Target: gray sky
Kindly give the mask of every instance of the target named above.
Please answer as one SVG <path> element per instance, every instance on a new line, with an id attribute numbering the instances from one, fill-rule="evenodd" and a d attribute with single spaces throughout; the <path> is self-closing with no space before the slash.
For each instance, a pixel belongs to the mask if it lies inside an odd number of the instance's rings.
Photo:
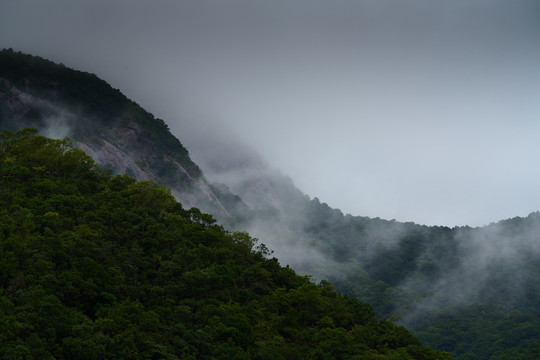
<path id="1" fill-rule="evenodd" d="M 98 75 L 157 116 L 163 118 L 193 154 L 201 145 L 208 146 L 208 140 L 190 137 L 201 124 L 220 124 L 254 147 L 271 164 L 290 176 L 301 190 L 347 213 L 427 224 L 456 225 L 479 225 L 540 210 L 540 51 L 540 1 L 460 0 L 449 1 L 407 0 L 287 0 L 142 1 L 0 0 L 0 46 L 35 54 Z"/>

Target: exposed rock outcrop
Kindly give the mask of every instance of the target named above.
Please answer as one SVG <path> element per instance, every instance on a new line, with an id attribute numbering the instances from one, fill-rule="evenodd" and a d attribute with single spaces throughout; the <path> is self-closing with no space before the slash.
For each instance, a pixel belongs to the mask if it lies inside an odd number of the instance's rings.
<path id="1" fill-rule="evenodd" d="M 216 216 L 223 221 L 231 216 L 231 208 L 242 201 L 231 193 L 219 194 L 213 190 L 196 164 L 191 160 L 187 151 L 180 142 L 171 134 L 163 121 L 154 117 L 94 75 L 75 71 L 38 58 L 20 54 L 10 59 L 8 54 L 4 53 L 0 55 L 3 66 L 0 70 L 0 130 L 17 130 L 27 127 L 37 128 L 43 135 L 55 138 L 70 137 L 75 145 L 88 154 L 100 165 L 120 174 L 126 173 L 142 180 L 153 180 L 171 188 L 172 192 L 185 207 L 197 207 Z M 219 199 L 224 195 L 228 200 L 227 206 Z"/>

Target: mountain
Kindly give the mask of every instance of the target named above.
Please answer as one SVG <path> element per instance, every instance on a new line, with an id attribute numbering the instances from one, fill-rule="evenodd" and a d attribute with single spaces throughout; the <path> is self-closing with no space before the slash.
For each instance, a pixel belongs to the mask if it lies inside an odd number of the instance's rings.
<path id="1" fill-rule="evenodd" d="M 426 226 L 342 213 L 316 198 L 311 199 L 296 188 L 290 179 L 269 166 L 250 148 L 229 139 L 205 133 L 201 144 L 212 142 L 212 153 L 194 143 L 190 144 L 199 165 L 209 177 L 226 185 L 252 209 L 255 215 L 243 222 L 237 224 L 265 242 L 279 259 L 289 264 L 297 271 L 330 281 L 339 291 L 372 304 L 379 315 L 385 318 L 393 317 L 410 329 L 426 344 L 451 353 L 457 359 L 540 359 L 540 249 L 540 214 L 535 212 L 523 218 L 517 217 L 477 228 L 463 227 Z"/>
<path id="2" fill-rule="evenodd" d="M 342 293 L 371 304 L 380 318 L 394 317 L 430 346 L 449 352 L 457 359 L 525 359 L 540 358 L 540 289 L 540 240 L 540 215 L 534 212 L 527 217 L 510 219 L 479 228 L 428 226 L 346 214 L 302 193 L 289 178 L 268 166 L 253 150 L 225 137 L 218 131 L 190 142 L 197 164 L 192 161 L 184 146 L 171 135 L 163 121 L 155 118 L 93 75 L 75 71 L 40 58 L 5 50 L 0 53 L 0 128 L 13 130 L 31 126 L 39 129 L 41 133 L 58 137 L 70 135 L 78 147 L 88 152 L 100 165 L 117 173 L 133 174 L 140 179 L 152 179 L 171 187 L 173 194 L 186 208 L 196 206 L 213 215 L 229 230 L 245 230 L 265 243 L 279 260 L 303 274 L 310 274 L 317 280 L 327 279 Z"/>
<path id="3" fill-rule="evenodd" d="M 245 233 L 229 233 L 196 208 L 185 211 L 166 188 L 151 181 L 138 181 L 128 176 L 111 177 L 110 172 L 99 169 L 91 158 L 66 140 L 54 140 L 37 135 L 35 130 L 27 129 L 19 132 L 3 132 L 0 136 L 0 352 L 5 359 L 325 359 L 450 359 L 448 355 L 424 346 L 404 328 L 387 320 L 379 321 L 369 305 L 336 293 L 328 283 L 316 285 L 287 267 L 281 267 L 275 258 L 267 259 L 268 250 Z"/>
<path id="4" fill-rule="evenodd" d="M 0 128 L 16 130 L 26 127 L 38 128 L 42 134 L 59 138 L 69 135 L 78 147 L 93 157 L 97 163 L 118 173 L 126 173 L 141 179 L 151 179 L 170 187 L 177 198 L 188 207 L 195 206 L 215 215 L 224 222 L 232 219 L 231 213 L 241 211 L 245 206 L 238 197 L 225 190 L 212 187 L 197 166 L 191 159 L 185 147 L 170 132 L 164 121 L 156 118 L 95 75 L 73 70 L 38 57 L 17 53 L 11 50 L 3 50 L 0 54 Z"/>
<path id="5" fill-rule="evenodd" d="M 290 180 L 257 160 L 252 151 L 236 151 L 233 160 L 221 155 L 218 167 L 215 162 L 198 161 L 206 173 L 230 187 L 250 206 L 266 204 L 266 213 L 246 225 L 251 234 L 264 240 L 275 252 L 277 256 L 301 272 L 311 274 L 316 278 L 329 280 L 339 291 L 371 304 L 382 317 L 393 317 L 410 329 L 426 344 L 451 353 L 457 359 L 529 359 L 540 358 L 540 254 L 540 213 L 535 212 L 524 218 L 517 217 L 478 228 L 429 226 L 357 216 L 346 215 L 315 198 L 311 199 L 296 189 Z"/>

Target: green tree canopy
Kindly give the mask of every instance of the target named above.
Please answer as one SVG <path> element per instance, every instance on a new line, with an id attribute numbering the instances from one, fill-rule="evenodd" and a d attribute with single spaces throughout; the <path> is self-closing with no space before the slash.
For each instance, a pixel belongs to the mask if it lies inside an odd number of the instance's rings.
<path id="1" fill-rule="evenodd" d="M 449 359 L 448 355 L 424 346 L 404 328 L 387 321 L 377 320 L 371 307 L 354 299 L 337 294 L 328 283 L 315 284 L 266 256 L 269 252 L 246 233 L 228 233 L 209 216 L 196 209 L 183 209 L 167 189 L 152 182 L 139 182 L 127 176 L 114 176 L 98 169 L 90 158 L 72 146 L 69 140 L 52 140 L 39 136 L 32 129 L 18 132 L 3 132 L 0 138 L 0 353 L 4 358 L 25 359 Z"/>

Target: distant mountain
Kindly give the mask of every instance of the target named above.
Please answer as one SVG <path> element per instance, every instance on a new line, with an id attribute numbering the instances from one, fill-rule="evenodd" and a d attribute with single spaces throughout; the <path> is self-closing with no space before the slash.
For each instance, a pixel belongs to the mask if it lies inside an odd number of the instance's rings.
<path id="1" fill-rule="evenodd" d="M 236 151 L 237 157 L 229 164 L 225 155 L 216 167 L 199 160 L 204 171 L 224 183 L 261 214 L 245 225 L 253 236 L 259 237 L 275 251 L 277 256 L 302 273 L 311 274 L 317 279 L 328 279 L 339 291 L 372 304 L 382 317 L 394 317 L 417 334 L 424 342 L 440 350 L 448 351 L 457 359 L 540 359 L 540 217 L 540 213 L 535 212 L 524 218 L 517 217 L 478 228 L 430 226 L 357 216 L 347 215 L 301 193 L 288 178 L 257 160 L 252 151 Z"/>
<path id="2" fill-rule="evenodd" d="M 452 353 L 456 359 L 540 359 L 540 215 L 534 212 L 525 218 L 514 218 L 480 228 L 426 226 L 346 214 L 302 193 L 289 178 L 267 165 L 253 150 L 221 136 L 219 132 L 201 135 L 200 143 L 213 145 L 196 147 L 196 165 L 184 147 L 171 133 L 163 121 L 155 118 L 94 75 L 75 71 L 40 58 L 5 50 L 0 53 L 0 128 L 13 130 L 31 126 L 39 129 L 42 134 L 57 137 L 68 135 L 100 164 L 116 173 L 127 173 L 142 179 L 152 179 L 171 187 L 173 194 L 187 207 L 198 207 L 212 214 L 230 230 L 246 230 L 267 245 L 278 259 L 304 274 L 310 274 L 317 280 L 328 279 L 341 292 L 372 304 L 380 317 L 396 317 L 429 345 Z"/>
<path id="3" fill-rule="evenodd" d="M 540 213 L 533 213 L 525 218 L 509 219 L 480 228 L 429 226 L 345 214 L 303 194 L 290 179 L 267 165 L 252 149 L 228 138 L 202 133 L 200 143 L 213 143 L 212 151 L 192 146 L 198 164 L 210 178 L 226 185 L 252 209 L 252 216 L 238 224 L 273 248 L 277 257 L 302 273 L 311 274 L 317 279 L 328 279 L 340 291 L 372 304 L 381 316 L 397 318 L 429 345 L 451 352 L 458 359 L 527 359 L 540 358 L 540 283 Z"/>

